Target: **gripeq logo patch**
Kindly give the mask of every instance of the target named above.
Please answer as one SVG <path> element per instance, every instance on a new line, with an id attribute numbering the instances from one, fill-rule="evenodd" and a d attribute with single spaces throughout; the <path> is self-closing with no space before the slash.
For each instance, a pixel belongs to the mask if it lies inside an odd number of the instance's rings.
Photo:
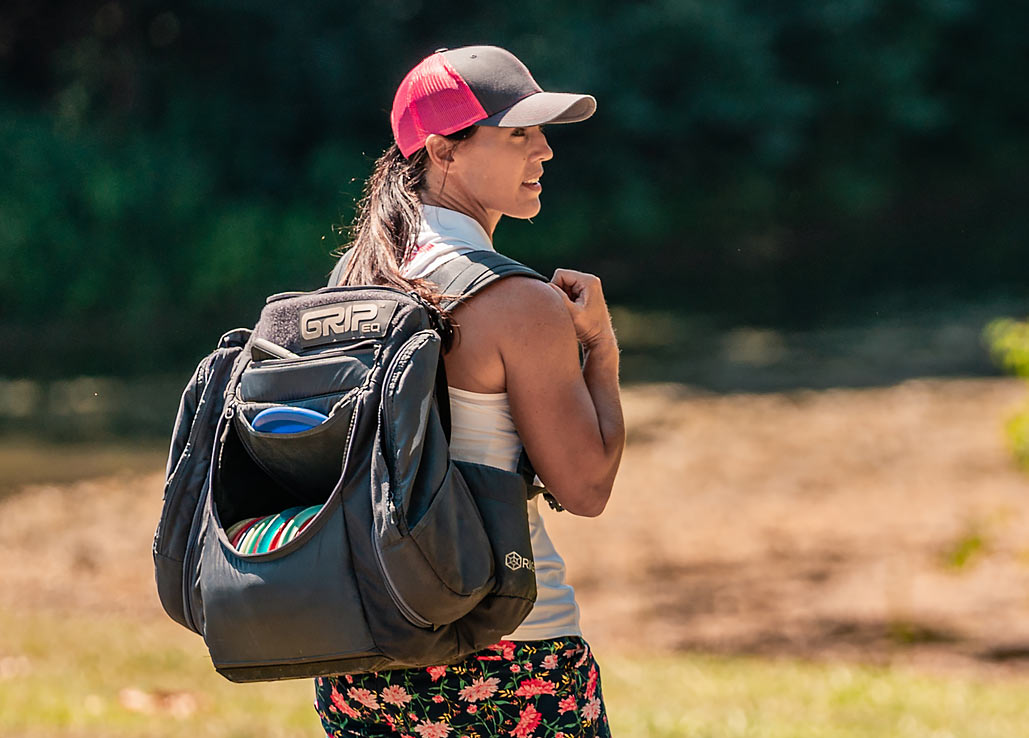
<path id="1" fill-rule="evenodd" d="M 523 556 L 517 552 L 513 551 L 507 554 L 505 558 L 505 564 L 510 570 L 515 571 L 524 568 L 535 571 L 534 559 Z"/>
<path id="2" fill-rule="evenodd" d="M 386 300 L 375 300 L 340 303 L 307 310 L 301 313 L 299 318 L 302 347 L 308 347 L 363 338 L 382 338 L 386 334 L 391 319 L 398 305 L 398 301 Z"/>

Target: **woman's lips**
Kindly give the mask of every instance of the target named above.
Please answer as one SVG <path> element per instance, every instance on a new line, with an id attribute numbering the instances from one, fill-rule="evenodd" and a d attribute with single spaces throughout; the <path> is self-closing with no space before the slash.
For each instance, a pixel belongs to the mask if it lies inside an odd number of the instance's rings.
<path id="1" fill-rule="evenodd" d="M 523 182 L 521 186 L 526 188 L 534 192 L 538 192 L 541 191 L 542 187 L 537 178 L 536 180 L 532 180 Z"/>

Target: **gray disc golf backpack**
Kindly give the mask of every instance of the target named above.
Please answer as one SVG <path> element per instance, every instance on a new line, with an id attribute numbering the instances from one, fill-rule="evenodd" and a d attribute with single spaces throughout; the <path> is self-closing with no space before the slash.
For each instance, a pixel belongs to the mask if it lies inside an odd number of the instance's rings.
<path id="1" fill-rule="evenodd" d="M 269 297 L 253 330 L 239 329 L 225 333 L 215 351 L 203 359 L 182 395 L 169 455 L 164 501 L 153 550 L 158 591 L 165 610 L 176 621 L 203 636 L 217 672 L 240 683 L 451 663 L 498 640 L 518 627 L 535 602 L 536 589 L 526 510 L 532 476 L 452 459 L 449 453 L 449 406 L 441 350 L 449 326 L 444 318 L 417 296 L 386 287 L 332 286 L 309 292 L 280 293 Z M 545 279 L 530 269 L 493 251 L 458 256 L 428 276 L 444 295 L 468 297 L 500 278 L 516 275 Z M 317 510 L 307 524 L 284 543 L 244 554 L 226 533 L 242 521 L 302 508 Z M 328 420 L 302 432 L 278 433 L 255 429 L 255 418 L 262 411 L 285 406 L 321 412 Z M 329 284 L 335 284 L 343 266 L 341 261 Z"/>

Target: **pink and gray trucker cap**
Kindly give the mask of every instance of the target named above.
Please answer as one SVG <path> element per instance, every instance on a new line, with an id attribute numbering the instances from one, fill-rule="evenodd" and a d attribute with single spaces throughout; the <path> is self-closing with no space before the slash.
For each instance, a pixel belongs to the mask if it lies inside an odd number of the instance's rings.
<path id="1" fill-rule="evenodd" d="M 406 158 L 422 147 L 429 134 L 447 135 L 472 125 L 507 127 L 523 127 L 546 124 L 578 122 L 590 117 L 596 110 L 596 99 L 586 94 L 546 92 L 538 85 L 525 65 L 507 50 L 493 46 L 469 46 L 456 49 L 437 51 L 416 65 L 401 82 L 394 99 L 391 115 L 391 123 L 395 140 Z"/>

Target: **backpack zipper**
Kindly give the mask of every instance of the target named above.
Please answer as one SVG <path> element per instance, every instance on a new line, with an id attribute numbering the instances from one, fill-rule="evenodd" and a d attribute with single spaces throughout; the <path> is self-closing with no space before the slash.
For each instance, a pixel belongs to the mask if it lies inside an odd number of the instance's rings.
<path id="1" fill-rule="evenodd" d="M 203 629 L 193 617 L 191 594 L 194 569 L 193 561 L 200 533 L 200 527 L 211 490 L 214 472 L 217 462 L 214 451 L 220 452 L 227 428 L 227 421 L 231 421 L 235 413 L 234 407 L 227 398 L 222 416 L 223 420 L 219 421 L 212 443 L 212 453 L 203 489 L 194 511 L 183 562 L 183 611 L 187 621 L 195 632 L 204 635 Z"/>
<path id="2" fill-rule="evenodd" d="M 396 476 L 394 460 L 395 452 L 392 436 L 392 414 L 390 410 L 390 404 L 385 398 L 391 396 L 394 389 L 394 384 L 403 364 L 408 361 L 417 349 L 421 347 L 427 338 L 423 336 L 421 341 L 413 341 L 414 335 L 407 342 L 390 363 L 383 377 L 381 395 L 383 399 L 380 406 L 380 423 L 383 428 L 382 436 L 386 452 L 385 456 L 386 466 L 390 481 L 390 507 L 395 510 L 395 501 L 392 495 L 392 483 Z M 398 517 L 394 523 L 402 535 L 407 535 L 409 531 L 405 520 Z"/>
<path id="3" fill-rule="evenodd" d="M 381 347 L 381 342 L 373 340 L 366 340 L 362 339 L 359 343 L 355 343 L 348 346 L 343 346 L 316 353 L 302 354 L 295 357 L 283 358 L 255 359 L 250 362 L 256 370 L 263 367 L 278 367 L 286 365 L 307 363 L 333 359 L 346 355 L 356 359 L 355 353 L 371 353 L 374 361 Z"/>
<path id="4" fill-rule="evenodd" d="M 376 559 L 386 585 L 386 590 L 397 607 L 407 620 L 418 627 L 432 628 L 433 624 L 418 614 L 402 597 L 386 566 L 382 552 L 380 539 L 373 521 L 371 532 Z M 384 375 L 382 385 L 382 394 L 384 398 L 389 396 L 393 389 L 393 383 L 405 361 L 409 359 L 422 343 L 410 340 L 392 360 Z M 395 475 L 391 434 L 391 415 L 388 402 L 382 401 L 380 409 L 380 423 L 383 428 L 383 442 L 386 447 L 385 461 L 391 485 Z M 407 536 L 409 532 L 405 523 L 398 514 L 392 495 L 392 486 L 389 500 L 392 522 L 402 536 Z"/>

